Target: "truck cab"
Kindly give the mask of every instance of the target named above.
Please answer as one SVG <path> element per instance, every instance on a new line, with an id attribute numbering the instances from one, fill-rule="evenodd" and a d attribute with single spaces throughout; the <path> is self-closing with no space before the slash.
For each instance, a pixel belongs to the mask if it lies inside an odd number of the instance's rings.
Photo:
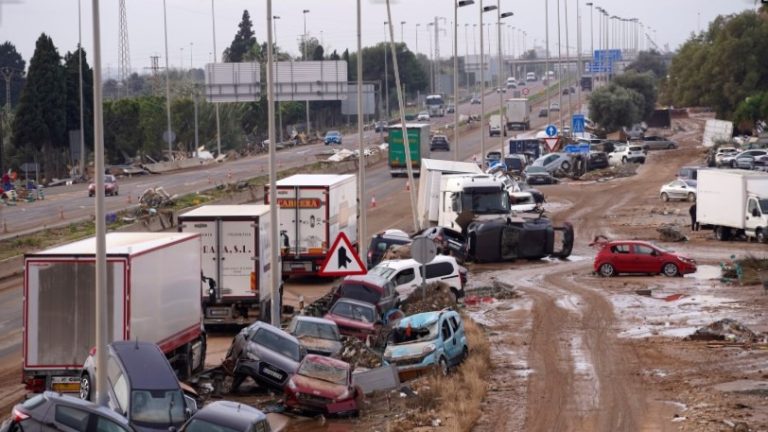
<path id="1" fill-rule="evenodd" d="M 450 175 L 444 176 L 441 188 L 440 212 L 437 225 L 463 231 L 463 226 L 474 220 L 493 219 L 506 216 L 510 213 L 509 197 L 504 184 L 500 180 L 489 175 Z"/>
<path id="2" fill-rule="evenodd" d="M 768 198 L 764 197 L 759 197 L 755 195 L 749 195 L 747 198 L 747 206 L 745 216 L 745 224 L 744 231 L 747 236 L 756 238 L 760 243 L 764 243 L 768 241 L 768 232 L 766 232 L 768 225 Z"/>

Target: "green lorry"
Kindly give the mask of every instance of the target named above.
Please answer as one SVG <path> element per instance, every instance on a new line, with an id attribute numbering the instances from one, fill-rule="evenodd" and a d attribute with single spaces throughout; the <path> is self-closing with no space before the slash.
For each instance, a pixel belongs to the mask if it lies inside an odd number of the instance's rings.
<path id="1" fill-rule="evenodd" d="M 419 174 L 421 163 L 421 159 L 429 156 L 430 136 L 430 125 L 426 123 L 406 123 L 412 168 L 415 176 Z M 388 135 L 388 161 L 391 177 L 407 174 L 406 154 L 404 148 L 402 129 L 401 124 L 389 126 Z"/>

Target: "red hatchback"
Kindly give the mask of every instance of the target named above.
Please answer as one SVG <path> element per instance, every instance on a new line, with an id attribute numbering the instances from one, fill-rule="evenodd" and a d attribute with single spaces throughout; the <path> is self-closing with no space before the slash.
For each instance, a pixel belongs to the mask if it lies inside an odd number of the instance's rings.
<path id="1" fill-rule="evenodd" d="M 313 354 L 308 354 L 301 362 L 296 373 L 289 380 L 285 389 L 286 395 L 285 403 L 288 407 L 331 414 L 356 415 L 359 409 L 358 398 L 362 396 L 362 391 L 353 385 L 350 365 L 340 360 Z"/>
<path id="2" fill-rule="evenodd" d="M 594 271 L 600 275 L 606 277 L 614 276 L 623 273 L 663 274 L 670 277 L 679 276 L 695 272 L 697 268 L 696 262 L 689 258 L 664 249 L 649 242 L 637 241 L 612 241 L 603 243 L 601 249 L 596 256 L 594 262 Z"/>

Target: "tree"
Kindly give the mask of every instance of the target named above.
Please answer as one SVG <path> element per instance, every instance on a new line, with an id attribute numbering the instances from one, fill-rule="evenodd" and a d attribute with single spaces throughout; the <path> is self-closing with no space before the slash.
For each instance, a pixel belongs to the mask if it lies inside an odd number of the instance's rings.
<path id="1" fill-rule="evenodd" d="M 639 92 L 613 84 L 599 88 L 592 93 L 589 104 L 589 111 L 592 119 L 596 122 L 605 130 L 609 132 L 617 130 L 622 126 L 627 127 L 637 123 L 642 119 L 641 114 L 641 108 L 644 104 L 644 98 Z"/>
<path id="2" fill-rule="evenodd" d="M 253 30 L 253 24 L 250 18 L 248 11 L 244 10 L 239 27 L 238 31 L 229 47 L 224 50 L 223 57 L 225 62 L 243 62 L 247 53 L 252 52 L 252 47 L 257 44 L 257 43 Z"/>
<path id="3" fill-rule="evenodd" d="M 23 90 L 13 126 L 13 145 L 25 149 L 27 161 L 32 158 L 35 152 L 42 151 L 43 168 L 48 179 L 64 173 L 68 157 L 61 152 L 67 148 L 66 119 L 66 82 L 64 70 L 60 62 L 61 58 L 51 38 L 44 33 L 37 39 L 35 51 L 31 59 L 27 79 L 27 84 Z"/>
<path id="4" fill-rule="evenodd" d="M 661 79 L 665 77 L 667 72 L 667 67 L 661 55 L 658 51 L 652 49 L 649 51 L 642 51 L 638 53 L 638 56 L 635 61 L 628 65 L 626 69 L 640 73 L 648 72 L 652 72 L 657 79 Z"/>
<path id="5" fill-rule="evenodd" d="M 78 48 L 75 52 L 69 52 L 64 56 L 66 79 L 66 131 L 80 130 L 80 100 L 79 53 L 82 48 Z M 82 70 L 83 120 L 85 143 L 86 149 L 93 149 L 93 80 L 92 71 L 87 62 L 87 55 L 83 49 L 82 56 Z"/>
<path id="6" fill-rule="evenodd" d="M 10 84 L 11 98 L 11 105 L 15 107 L 18 103 L 25 81 L 25 72 L 26 64 L 22 57 L 17 51 L 14 45 L 10 42 L 5 42 L 0 45 L 0 71 L 4 70 L 11 74 Z M 0 74 L 2 86 L 2 91 L 0 95 L 0 107 L 4 107 L 6 104 L 5 80 L 2 74 Z"/>
<path id="7" fill-rule="evenodd" d="M 309 37 L 304 40 L 300 40 L 298 48 L 299 48 L 300 58 L 304 58 L 305 52 L 307 60 L 317 60 L 313 57 L 317 47 L 320 47 L 320 43 L 318 39 L 314 37 Z"/>
<path id="8" fill-rule="evenodd" d="M 341 60 L 341 58 L 335 49 L 330 55 L 329 58 L 329 60 Z"/>
<path id="9" fill-rule="evenodd" d="M 311 56 L 311 59 L 316 61 L 323 60 L 324 58 L 324 50 L 322 46 L 321 45 L 317 45 L 314 50 Z"/>
<path id="10" fill-rule="evenodd" d="M 657 96 L 657 92 L 653 73 L 639 73 L 630 71 L 615 77 L 613 83 L 617 85 L 625 88 L 634 90 L 643 96 L 643 104 L 639 108 L 643 120 L 646 119 L 654 112 Z"/>
<path id="11" fill-rule="evenodd" d="M 521 59 L 526 60 L 535 60 L 537 59 L 537 55 L 535 50 L 532 49 L 525 52 L 521 55 Z"/>

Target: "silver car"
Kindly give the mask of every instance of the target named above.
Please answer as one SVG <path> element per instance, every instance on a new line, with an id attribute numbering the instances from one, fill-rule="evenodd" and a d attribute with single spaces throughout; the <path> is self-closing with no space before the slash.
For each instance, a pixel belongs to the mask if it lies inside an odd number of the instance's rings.
<path id="1" fill-rule="evenodd" d="M 246 378 L 250 377 L 260 385 L 266 387 L 281 391 L 291 375 L 295 373 L 301 360 L 305 354 L 305 350 L 296 337 L 278 328 L 264 322 L 258 321 L 245 328 L 235 337 L 228 351 L 224 361 L 224 368 L 234 375 L 232 391 L 236 391 Z"/>
<path id="2" fill-rule="evenodd" d="M 749 169 L 753 169 L 755 165 L 755 159 L 762 156 L 768 155 L 768 151 L 764 150 L 757 149 L 753 149 L 742 152 L 735 156 L 733 160 L 730 161 L 730 166 L 733 168 Z"/>
<path id="3" fill-rule="evenodd" d="M 676 180 L 662 186 L 660 190 L 660 199 L 666 202 L 672 199 L 685 200 L 692 202 L 696 201 L 696 180 L 689 179 L 687 180 Z"/>
<path id="4" fill-rule="evenodd" d="M 552 174 L 558 170 L 569 171 L 572 165 L 572 159 L 568 154 L 562 153 L 551 153 L 544 155 L 534 161 L 531 165 L 533 167 L 541 167 Z"/>
<path id="5" fill-rule="evenodd" d="M 340 352 L 342 348 L 338 326 L 335 322 L 321 318 L 309 316 L 300 315 L 294 316 L 286 330 L 297 338 L 308 353 L 329 356 L 337 356 Z"/>

